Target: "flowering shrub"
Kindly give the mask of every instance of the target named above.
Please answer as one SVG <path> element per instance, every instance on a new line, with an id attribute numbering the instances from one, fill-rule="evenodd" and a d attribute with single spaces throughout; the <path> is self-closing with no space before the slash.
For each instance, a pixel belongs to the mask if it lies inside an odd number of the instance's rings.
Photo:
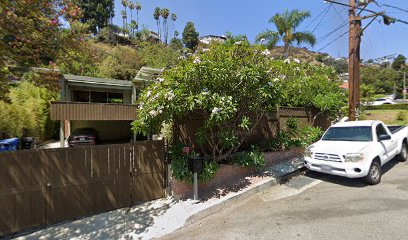
<path id="1" fill-rule="evenodd" d="M 171 123 L 175 119 L 180 119 L 194 113 L 200 116 L 205 121 L 196 134 L 198 142 L 203 146 L 210 146 L 202 150 L 216 161 L 224 159 L 237 150 L 256 127 L 261 119 L 276 109 L 279 104 L 292 102 L 297 106 L 299 101 L 294 102 L 290 99 L 295 91 L 301 92 L 308 79 L 314 77 L 325 81 L 321 84 L 329 84 L 331 70 L 300 63 L 298 60 L 279 61 L 271 58 L 269 51 L 260 46 L 250 46 L 248 42 L 244 41 L 229 45 L 213 45 L 209 50 L 183 60 L 173 68 L 163 73 L 163 79 L 145 89 L 141 96 L 139 104 L 138 119 L 133 122 L 133 130 L 147 134 L 154 132 L 159 132 L 163 124 Z M 289 86 L 296 88 L 287 93 Z M 308 105 L 312 99 L 307 99 Z"/>

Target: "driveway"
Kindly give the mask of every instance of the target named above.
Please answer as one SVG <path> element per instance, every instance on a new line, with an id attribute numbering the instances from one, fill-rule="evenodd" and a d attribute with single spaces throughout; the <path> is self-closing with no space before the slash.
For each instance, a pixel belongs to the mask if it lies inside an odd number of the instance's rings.
<path id="1" fill-rule="evenodd" d="M 160 239 L 299 239 L 384 239 L 408 239 L 408 163 L 400 163 L 392 161 L 384 167 L 386 172 L 380 184 L 375 186 L 368 186 L 361 181 L 316 173 L 307 172 L 305 176 L 301 176 L 294 178 L 285 184 L 274 187 L 266 192 L 258 194 L 244 201 L 229 207 L 218 213 L 179 230 Z"/>

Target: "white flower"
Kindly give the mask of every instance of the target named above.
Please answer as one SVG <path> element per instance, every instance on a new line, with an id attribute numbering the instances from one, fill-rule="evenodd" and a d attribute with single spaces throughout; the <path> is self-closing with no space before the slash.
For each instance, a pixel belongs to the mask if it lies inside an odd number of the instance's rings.
<path id="1" fill-rule="evenodd" d="M 178 57 L 178 60 L 182 60 L 186 58 L 185 56 L 182 56 Z"/>
<path id="2" fill-rule="evenodd" d="M 164 78 L 158 78 L 159 83 L 160 82 L 163 82 L 164 80 Z"/>
<path id="3" fill-rule="evenodd" d="M 211 50 L 207 48 L 206 48 L 202 49 L 203 52 L 207 52 Z"/>
<path id="4" fill-rule="evenodd" d="M 150 91 L 148 91 L 146 95 L 147 99 L 148 98 L 151 96 L 152 92 Z"/>
<path id="5" fill-rule="evenodd" d="M 260 53 L 265 56 L 268 56 L 272 53 L 267 49 L 262 52 Z"/>
<path id="6" fill-rule="evenodd" d="M 212 110 L 212 114 L 217 114 L 219 111 L 220 113 L 220 109 L 216 107 Z"/>
<path id="7" fill-rule="evenodd" d="M 167 94 L 166 92 L 165 98 L 166 96 L 167 100 L 171 101 L 175 96 L 174 93 L 170 92 L 168 92 Z"/>
<path id="8" fill-rule="evenodd" d="M 298 67 L 296 67 L 296 71 L 298 71 L 299 73 L 300 69 L 299 67 Z"/>
<path id="9" fill-rule="evenodd" d="M 261 38 L 260 41 L 260 42 L 264 42 L 265 40 L 265 38 Z"/>
<path id="10" fill-rule="evenodd" d="M 294 60 L 293 58 L 293 61 L 299 64 L 301 63 L 299 59 L 295 58 Z"/>
<path id="11" fill-rule="evenodd" d="M 272 82 L 268 82 L 268 85 L 271 86 L 272 86 Z"/>
<path id="12" fill-rule="evenodd" d="M 241 45 L 242 43 L 242 41 L 237 41 L 239 42 L 235 42 L 235 45 Z"/>
<path id="13" fill-rule="evenodd" d="M 208 95 L 210 93 L 207 91 L 203 91 L 201 94 L 204 96 Z"/>
<path id="14" fill-rule="evenodd" d="M 143 109 L 143 105 L 139 105 L 139 109 L 142 110 Z"/>
<path id="15" fill-rule="evenodd" d="M 197 56 L 193 62 L 194 64 L 198 64 L 202 62 L 201 61 Z"/>
<path id="16" fill-rule="evenodd" d="M 284 62 L 285 64 L 289 64 L 290 63 L 290 59 L 285 59 Z"/>
<path id="17" fill-rule="evenodd" d="M 275 82 L 279 81 L 279 78 L 274 78 L 273 81 Z"/>
<path id="18" fill-rule="evenodd" d="M 160 110 L 158 110 L 158 113 L 161 114 L 163 112 L 160 108 Z"/>
<path id="19" fill-rule="evenodd" d="M 150 116 L 154 116 L 153 117 L 158 115 L 158 112 L 154 110 L 152 110 L 149 112 Z"/>

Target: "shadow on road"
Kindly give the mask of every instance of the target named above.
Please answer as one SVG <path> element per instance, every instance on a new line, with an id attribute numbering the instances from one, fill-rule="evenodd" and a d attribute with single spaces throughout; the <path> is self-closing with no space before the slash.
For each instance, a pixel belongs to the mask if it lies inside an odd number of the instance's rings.
<path id="1" fill-rule="evenodd" d="M 307 170 L 309 171 L 306 171 L 305 176 L 319 180 L 345 186 L 347 187 L 362 188 L 368 186 L 368 185 L 362 178 L 358 179 L 352 179 L 338 176 L 321 173 Z M 382 165 L 383 175 L 384 175 L 389 171 L 395 166 L 399 164 L 401 162 L 396 158 L 394 158 L 394 159 L 390 161 L 383 166 Z"/>

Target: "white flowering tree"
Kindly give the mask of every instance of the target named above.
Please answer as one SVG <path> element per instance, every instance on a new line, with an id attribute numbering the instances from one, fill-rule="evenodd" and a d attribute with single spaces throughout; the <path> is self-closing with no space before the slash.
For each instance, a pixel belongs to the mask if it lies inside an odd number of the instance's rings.
<path id="1" fill-rule="evenodd" d="M 176 66 L 163 74 L 163 79 L 159 79 L 157 83 L 150 86 L 142 93 L 139 104 L 138 118 L 133 124 L 133 130 L 147 134 L 154 132 L 159 132 L 164 123 L 170 123 L 175 119 L 182 119 L 191 114 L 198 114 L 204 120 L 203 124 L 196 134 L 197 141 L 203 146 L 210 147 L 200 149 L 217 161 L 224 159 L 232 153 L 236 152 L 245 140 L 257 126 L 260 120 L 274 110 L 286 96 L 281 89 L 285 86 L 284 81 L 290 81 L 303 78 L 307 71 L 302 71 L 302 65 L 299 61 L 285 62 L 272 59 L 269 51 L 260 46 L 251 46 L 246 42 L 238 42 L 233 45 L 215 45 L 209 50 L 182 61 Z"/>

